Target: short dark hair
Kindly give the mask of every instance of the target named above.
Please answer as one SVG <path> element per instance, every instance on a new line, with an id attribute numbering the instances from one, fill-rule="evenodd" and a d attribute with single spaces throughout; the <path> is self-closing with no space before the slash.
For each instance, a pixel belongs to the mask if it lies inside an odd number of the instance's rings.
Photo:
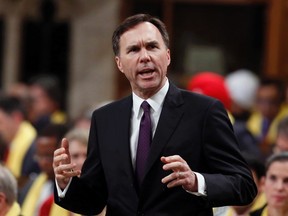
<path id="1" fill-rule="evenodd" d="M 277 153 L 273 154 L 267 159 L 265 167 L 266 172 L 266 174 L 271 165 L 272 164 L 275 162 L 288 162 L 288 152 L 279 152 L 281 153 Z"/>
<path id="2" fill-rule="evenodd" d="M 60 105 L 61 103 L 62 98 L 61 91 L 60 82 L 58 78 L 58 77 L 55 76 L 50 74 L 40 74 L 31 78 L 29 81 L 30 86 L 35 85 L 40 86 L 46 93 L 50 99 L 54 101 Z"/>
<path id="3" fill-rule="evenodd" d="M 260 178 L 264 176 L 265 176 L 265 166 L 264 162 L 261 161 L 260 158 L 250 153 L 247 153 L 245 152 L 241 154 L 247 163 L 249 168 L 254 171 L 256 175 L 258 180 L 262 179 Z"/>
<path id="4" fill-rule="evenodd" d="M 120 48 L 119 41 L 120 43 L 120 38 L 125 32 L 139 24 L 145 22 L 149 22 L 153 24 L 160 32 L 162 36 L 164 42 L 167 48 L 169 47 L 169 37 L 165 24 L 159 19 L 148 14 L 136 14 L 125 19 L 116 29 L 113 34 L 112 39 L 112 43 L 113 49 L 115 56 L 119 55 Z"/>
<path id="5" fill-rule="evenodd" d="M 26 117 L 26 111 L 23 104 L 21 102 L 19 98 L 12 96 L 10 96 L 2 94 L 1 96 L 0 94 L 0 109 L 7 114 L 10 115 L 14 112 L 17 111 L 23 114 L 24 118 Z"/>
<path id="6" fill-rule="evenodd" d="M 259 88 L 270 86 L 274 86 L 278 92 L 279 100 L 278 102 L 279 104 L 283 102 L 285 98 L 285 87 L 284 82 L 280 79 L 272 77 L 263 77 L 260 79 L 260 83 Z"/>
<path id="7" fill-rule="evenodd" d="M 55 137 L 57 142 L 57 146 L 55 147 L 60 147 L 62 138 L 63 138 L 70 128 L 68 124 L 63 124 L 51 123 L 49 124 L 41 130 L 39 132 L 37 136 L 38 138 L 41 137 Z"/>

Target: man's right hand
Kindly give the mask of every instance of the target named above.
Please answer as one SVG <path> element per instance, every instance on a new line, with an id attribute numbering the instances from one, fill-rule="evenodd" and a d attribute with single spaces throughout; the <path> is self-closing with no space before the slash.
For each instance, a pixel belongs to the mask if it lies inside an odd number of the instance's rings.
<path id="1" fill-rule="evenodd" d="M 71 159 L 69 151 L 69 143 L 67 139 L 63 137 L 61 144 L 61 148 L 58 149 L 54 151 L 53 164 L 53 166 L 55 177 L 59 187 L 64 190 L 68 184 L 71 177 L 80 175 L 81 171 L 79 170 L 75 170 L 73 169 L 77 166 L 75 164 L 71 163 Z"/>

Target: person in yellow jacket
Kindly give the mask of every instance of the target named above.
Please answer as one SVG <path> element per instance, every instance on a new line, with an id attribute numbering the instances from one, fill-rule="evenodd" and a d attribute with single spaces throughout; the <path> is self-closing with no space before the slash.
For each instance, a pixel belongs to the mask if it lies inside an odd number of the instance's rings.
<path id="1" fill-rule="evenodd" d="M 274 79 L 264 79 L 264 78 L 260 81 L 260 85 L 257 92 L 257 97 L 256 101 L 255 110 L 250 117 L 247 122 L 247 128 L 258 140 L 264 159 L 272 153 L 273 144 L 275 144 L 276 137 L 277 133 L 277 126 L 282 119 L 286 116 L 288 116 L 288 107 L 284 103 L 284 86 L 280 80 Z"/>
<path id="2" fill-rule="evenodd" d="M 5 154 L 2 159 L 3 163 L 8 167 L 17 180 L 19 185 L 22 185 L 22 181 L 24 183 L 31 173 L 39 173 L 39 169 L 38 165 L 35 161 L 31 159 L 33 152 L 33 143 L 35 140 L 37 134 L 35 128 L 26 119 L 25 112 L 25 108 L 22 102 L 17 98 L 12 96 L 4 95 L 0 95 L 0 136 L 5 145 Z"/>
<path id="3" fill-rule="evenodd" d="M 31 100 L 30 107 L 28 115 L 29 121 L 31 122 L 38 132 L 47 125 L 51 123 L 56 124 L 62 124 L 67 123 L 67 116 L 63 109 L 63 96 L 59 79 L 57 77 L 50 74 L 41 74 L 31 78 L 28 84 L 29 88 L 29 93 Z"/>
<path id="4" fill-rule="evenodd" d="M 59 124 L 50 124 L 43 129 L 38 135 L 36 139 L 36 153 L 34 158 L 38 162 L 41 172 L 35 179 L 28 182 L 26 186 L 19 192 L 18 200 L 21 205 L 22 211 L 23 216 L 39 216 L 39 214 L 41 207 L 47 198 L 53 193 L 54 181 L 55 178 L 52 166 L 53 158 L 53 154 L 55 150 L 59 147 L 62 138 L 66 133 L 68 129 L 67 125 Z"/>
<path id="5" fill-rule="evenodd" d="M 15 178 L 9 170 L 4 166 L 0 164 L 0 216 L 20 216 L 21 212 L 20 206 L 19 205 L 16 200 L 17 196 L 17 183 Z"/>

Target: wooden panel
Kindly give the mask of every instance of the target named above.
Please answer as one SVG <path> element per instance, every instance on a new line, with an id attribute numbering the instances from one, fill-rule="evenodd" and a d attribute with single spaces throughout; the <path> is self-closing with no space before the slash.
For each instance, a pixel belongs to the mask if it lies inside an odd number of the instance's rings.
<path id="1" fill-rule="evenodd" d="M 288 75 L 288 62 L 287 58 L 288 54 L 288 22 L 287 24 L 288 16 L 288 4 L 286 0 L 270 0 L 270 1 L 267 13 L 267 33 L 265 59 L 265 64 L 264 73 L 267 75 L 286 78 Z"/>
<path id="2" fill-rule="evenodd" d="M 192 3 L 211 4 L 220 4 L 233 5 L 238 4 L 242 5 L 253 4 L 258 4 L 267 3 L 267 0 L 169 0 L 175 3 Z M 165 2 L 166 4 L 166 1 Z"/>

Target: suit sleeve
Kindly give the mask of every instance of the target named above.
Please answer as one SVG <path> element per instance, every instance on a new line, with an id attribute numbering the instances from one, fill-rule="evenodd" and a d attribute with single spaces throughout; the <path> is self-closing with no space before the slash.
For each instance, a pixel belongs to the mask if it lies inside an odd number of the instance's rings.
<path id="1" fill-rule="evenodd" d="M 232 126 L 227 114 L 222 104 L 218 101 L 215 101 L 210 107 L 207 113 L 205 120 L 202 138 L 204 141 L 204 155 L 207 167 L 207 173 L 202 173 L 205 179 L 207 192 L 207 199 L 211 206 L 220 206 L 224 203 L 230 205 L 238 205 L 240 204 L 245 205 L 252 202 L 257 193 L 257 189 L 252 177 L 251 172 L 241 154 L 239 148 L 238 143 L 234 134 Z"/>

